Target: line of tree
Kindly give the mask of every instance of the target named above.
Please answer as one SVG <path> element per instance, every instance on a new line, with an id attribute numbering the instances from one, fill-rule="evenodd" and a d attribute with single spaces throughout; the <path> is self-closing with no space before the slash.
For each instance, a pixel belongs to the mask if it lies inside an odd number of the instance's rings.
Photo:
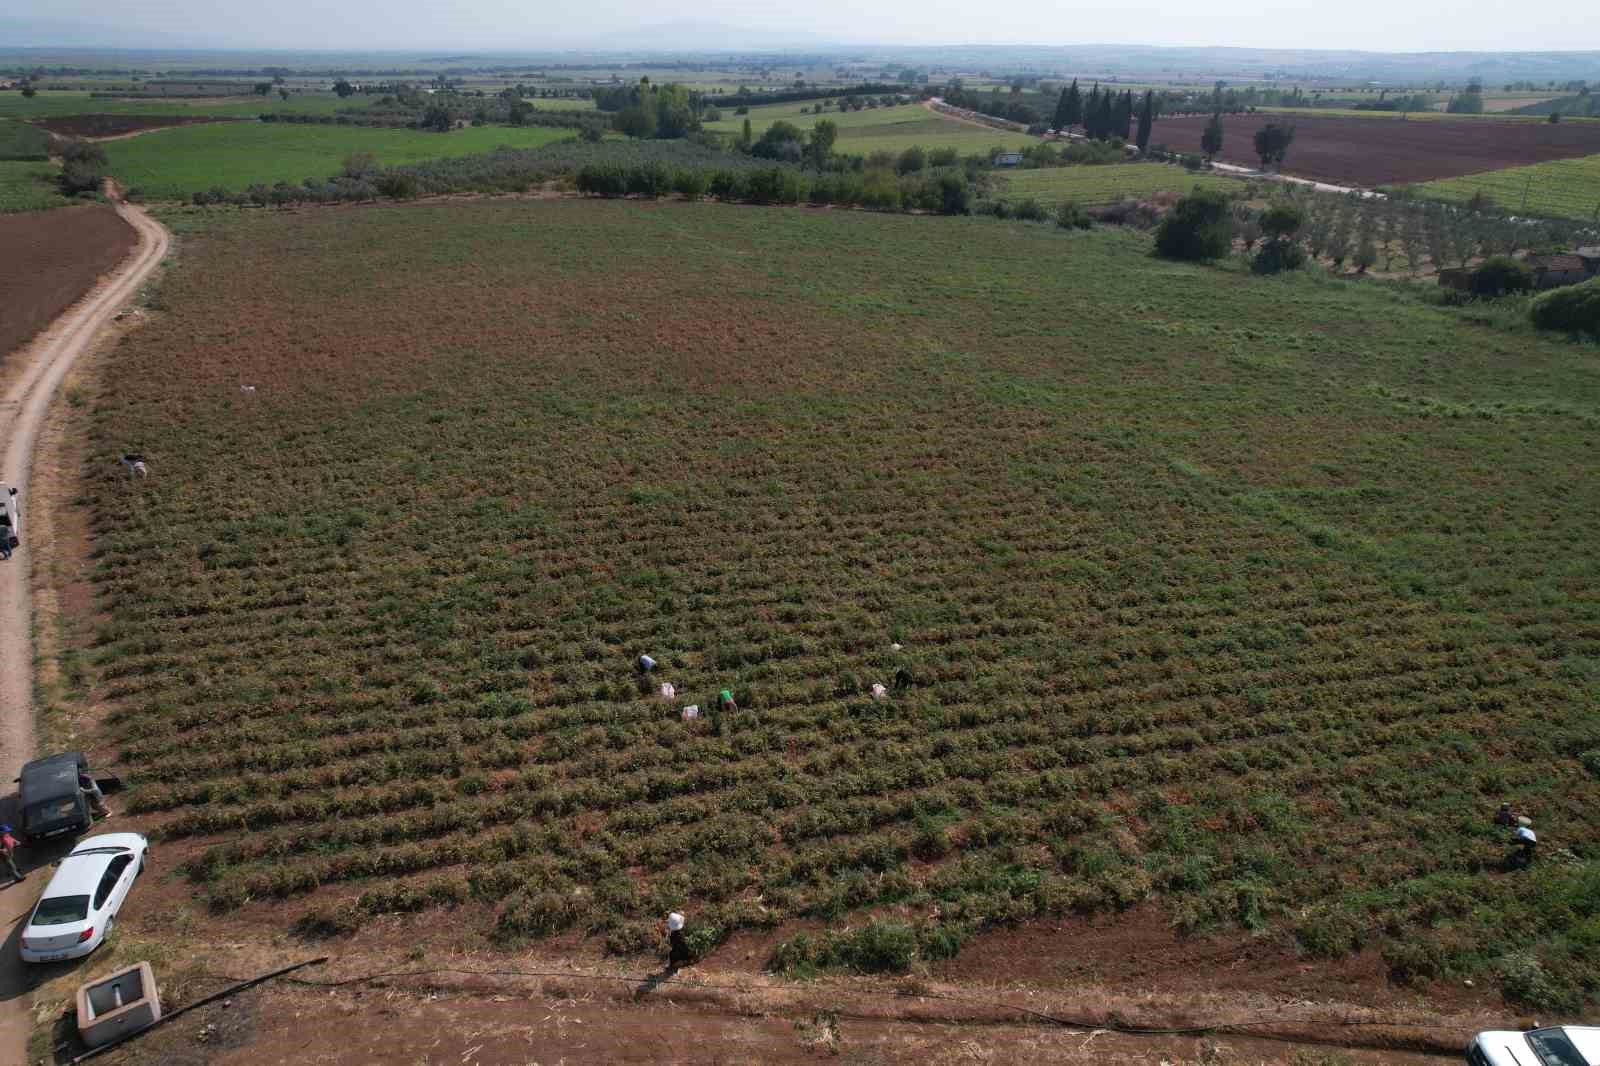
<path id="1" fill-rule="evenodd" d="M 755 106 L 765 104 L 796 102 L 840 97 L 898 95 L 914 92 L 911 86 L 894 83 L 875 82 L 851 86 L 817 87 L 766 92 L 752 91 L 742 85 L 735 93 L 717 96 L 716 101 L 719 107 Z M 607 90 L 596 90 L 597 105 L 603 110 L 617 110 L 600 104 L 600 94 Z"/>
<path id="2" fill-rule="evenodd" d="M 1019 124 L 1028 127 L 1042 126 L 1044 117 L 1039 108 L 1029 101 L 1042 99 L 1035 94 L 1027 97 L 1018 94 L 984 93 L 964 89 L 953 84 L 942 89 L 942 98 L 950 105 Z"/>

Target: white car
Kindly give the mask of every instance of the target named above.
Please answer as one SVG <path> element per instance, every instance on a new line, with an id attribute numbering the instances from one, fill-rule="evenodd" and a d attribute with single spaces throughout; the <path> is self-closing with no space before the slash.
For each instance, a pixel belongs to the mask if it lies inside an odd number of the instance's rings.
<path id="1" fill-rule="evenodd" d="M 135 833 L 111 833 L 84 838 L 59 863 L 20 936 L 20 957 L 26 963 L 54 962 L 88 955 L 104 941 L 137 876 L 143 871 L 148 850 L 147 838 Z"/>
<path id="2" fill-rule="evenodd" d="M 1478 1033 L 1467 1049 L 1466 1060 L 1469 1066 L 1600 1066 L 1600 1028 L 1581 1026 L 1555 1026 L 1522 1032 L 1510 1031 L 1487 1031 Z"/>

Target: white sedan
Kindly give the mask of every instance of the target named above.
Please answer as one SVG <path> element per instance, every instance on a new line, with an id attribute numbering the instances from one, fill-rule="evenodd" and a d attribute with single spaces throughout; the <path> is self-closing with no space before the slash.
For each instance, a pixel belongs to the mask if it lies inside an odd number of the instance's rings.
<path id="1" fill-rule="evenodd" d="M 105 940 L 137 876 L 143 871 L 149 843 L 144 836 L 135 833 L 110 833 L 82 839 L 61 862 L 33 910 L 20 938 L 20 957 L 25 962 L 38 964 L 87 956 Z"/>

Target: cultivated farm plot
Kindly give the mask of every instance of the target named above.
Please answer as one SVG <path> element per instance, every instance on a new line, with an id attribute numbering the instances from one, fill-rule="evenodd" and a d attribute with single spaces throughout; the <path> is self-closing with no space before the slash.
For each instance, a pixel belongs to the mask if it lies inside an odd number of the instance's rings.
<path id="1" fill-rule="evenodd" d="M 0 357 L 9 354 L 87 292 L 98 278 L 122 260 L 137 242 L 133 229 L 108 205 L 87 204 L 29 213 L 0 214 L 0 246 L 6 253 L 0 260 Z M 0 176 L 7 166 L 35 164 L 0 164 Z M 0 182 L 0 196 L 6 186 Z"/>
<path id="2" fill-rule="evenodd" d="M 1032 198 L 1043 204 L 1058 204 L 1073 200 L 1086 205 L 1113 201 L 1123 197 L 1140 197 L 1162 192 L 1185 193 L 1198 186 L 1232 192 L 1243 191 L 1244 185 L 1238 180 L 1211 174 L 1191 174 L 1180 167 L 1159 163 L 1127 163 L 1118 164 L 1053 167 L 1002 172 L 1004 185 L 997 195 L 1010 199 Z"/>
<path id="3" fill-rule="evenodd" d="M 29 124 L 17 121 L 0 119 L 0 161 L 47 161 L 49 156 L 50 138 L 48 133 Z"/>
<path id="4" fill-rule="evenodd" d="M 757 138 L 775 121 L 787 121 L 806 131 L 822 118 L 833 122 L 840 128 L 835 150 L 843 154 L 866 155 L 879 150 L 898 152 L 918 144 L 924 148 L 957 147 L 963 154 L 982 153 L 993 147 L 1018 148 L 1040 143 L 1037 137 L 989 128 L 943 116 L 915 104 L 876 108 L 844 113 L 832 110 L 817 114 L 800 114 L 800 107 L 813 107 L 815 101 L 753 106 L 747 116 L 734 116 L 732 108 L 722 108 L 722 121 L 707 124 L 711 130 L 739 134 L 745 117 L 751 121 L 752 135 Z"/>
<path id="5" fill-rule="evenodd" d="M 1224 143 L 1220 158 L 1225 162 L 1249 166 L 1260 164 L 1253 150 L 1253 133 L 1269 122 L 1294 125 L 1297 132 L 1284 168 L 1287 173 L 1339 184 L 1367 187 L 1390 183 L 1421 182 L 1552 160 L 1586 156 L 1600 152 L 1600 122 L 1565 122 L 1554 125 L 1508 118 L 1454 117 L 1402 122 L 1392 118 L 1346 118 L 1261 113 L 1223 117 Z M 1210 119 L 1199 116 L 1157 119 L 1151 141 L 1185 153 L 1199 153 L 1201 132 Z"/>
<path id="6" fill-rule="evenodd" d="M 1510 211 L 1600 221 L 1600 154 L 1577 159 L 1561 160 L 1429 182 L 1415 188 L 1420 195 L 1456 202 L 1466 202 L 1480 192 L 1502 208 Z"/>
<path id="7" fill-rule="evenodd" d="M 283 113 L 331 114 L 350 109 L 359 109 L 376 98 L 357 95 L 343 100 L 335 94 L 293 94 L 287 102 L 275 95 L 236 97 L 181 97 L 122 99 L 93 96 L 89 91 L 41 91 L 31 99 L 12 92 L 0 93 L 0 117 L 42 118 L 92 114 L 145 115 L 206 115 L 243 118 L 253 118 L 264 112 Z"/>
<path id="8" fill-rule="evenodd" d="M 741 927 L 856 921 L 868 910 L 917 922 L 930 955 L 989 925 L 1160 900 L 1183 929 L 1286 927 L 1312 955 L 1426 945 L 1466 973 L 1529 950 L 1563 991 L 1593 970 L 1575 935 L 1600 909 L 1596 689 L 1600 668 L 1600 486 L 1589 476 L 1600 383 L 1591 353 L 1565 343 L 1499 334 L 1399 291 L 1298 276 L 1269 279 L 1154 260 L 1145 235 L 996 222 L 698 204 L 552 200 L 212 215 L 162 282 L 161 313 L 108 356 L 87 470 L 100 616 L 92 697 L 113 707 L 101 747 L 131 778 L 125 812 L 181 855 L 195 895 L 274 932 L 307 915 L 337 927 L 376 913 L 458 906 L 449 934 L 464 946 L 573 932 L 626 952 L 654 944 L 647 923 L 688 904 L 708 942 Z M 1533 812 L 1550 857 L 1536 878 L 1505 874 L 1490 811 L 1508 795 Z M 632 667 L 640 652 L 657 657 L 676 703 L 642 692 Z M 153 476 L 134 485 L 105 471 L 121 448 L 148 455 Z M 711 713 L 723 688 L 739 709 Z"/>
<path id="9" fill-rule="evenodd" d="M 60 172 L 54 165 L 46 162 L 8 161 L 0 159 L 0 213 L 28 212 L 63 206 L 70 201 L 60 193 L 56 181 Z"/>
<path id="10" fill-rule="evenodd" d="M 326 178 L 339 172 L 344 159 L 352 153 L 370 152 L 380 165 L 390 166 L 490 151 L 497 147 L 532 148 L 573 136 L 571 130 L 529 127 L 471 127 L 442 134 L 418 131 L 256 122 L 204 124 L 154 131 L 135 138 L 105 143 L 110 171 L 127 188 L 140 188 L 150 199 L 175 199 L 218 186 L 237 191 L 255 183 L 300 182 L 308 178 Z"/>

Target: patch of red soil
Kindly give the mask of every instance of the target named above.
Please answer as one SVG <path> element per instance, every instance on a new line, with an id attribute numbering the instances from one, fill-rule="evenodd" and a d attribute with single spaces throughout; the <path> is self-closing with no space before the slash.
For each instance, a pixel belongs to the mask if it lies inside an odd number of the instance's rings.
<path id="1" fill-rule="evenodd" d="M 205 123 L 242 121 L 234 117 L 181 115 L 168 116 L 105 114 L 81 114 L 33 119 L 32 124 L 58 135 L 93 139 L 118 137 L 154 129 Z"/>
<path id="2" fill-rule="evenodd" d="M 1224 140 L 1220 160 L 1238 165 L 1257 166 L 1260 162 L 1253 149 L 1253 135 L 1270 122 L 1293 125 L 1297 131 L 1283 170 L 1287 173 L 1345 185 L 1371 186 L 1385 183 L 1418 182 L 1600 153 L 1600 123 L 1581 122 L 1554 124 L 1513 120 L 1355 118 L 1256 113 L 1223 117 Z M 1202 116 L 1157 119 L 1151 142 L 1183 153 L 1200 153 L 1201 133 L 1210 118 Z"/>
<path id="3" fill-rule="evenodd" d="M 124 259 L 137 243 L 136 233 L 110 206 L 98 204 L 59 208 L 48 211 L 0 215 L 0 247 L 6 250 L 0 258 L 0 292 L 6 295 L 0 303 L 0 355 L 14 351 L 92 288 L 99 277 Z"/>

